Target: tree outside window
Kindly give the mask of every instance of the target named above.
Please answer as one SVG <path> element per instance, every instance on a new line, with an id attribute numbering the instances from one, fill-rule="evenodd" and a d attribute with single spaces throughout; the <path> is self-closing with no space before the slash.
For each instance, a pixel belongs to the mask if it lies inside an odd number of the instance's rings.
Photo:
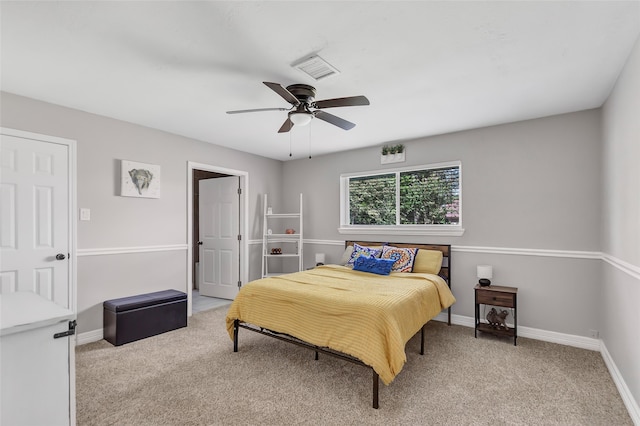
<path id="1" fill-rule="evenodd" d="M 460 164 L 454 166 L 438 167 L 423 166 L 413 170 L 404 170 L 377 175 L 353 176 L 348 178 L 349 225 L 389 226 L 398 225 L 460 225 Z"/>

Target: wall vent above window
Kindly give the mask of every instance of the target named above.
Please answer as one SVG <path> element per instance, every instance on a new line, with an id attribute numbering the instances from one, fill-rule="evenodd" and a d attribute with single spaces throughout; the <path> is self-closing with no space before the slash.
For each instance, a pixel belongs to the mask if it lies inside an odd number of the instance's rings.
<path id="1" fill-rule="evenodd" d="M 292 65 L 293 67 L 298 69 L 302 71 L 310 76 L 316 80 L 320 80 L 331 76 L 339 74 L 339 71 L 320 57 L 316 55 L 314 55 Z"/>

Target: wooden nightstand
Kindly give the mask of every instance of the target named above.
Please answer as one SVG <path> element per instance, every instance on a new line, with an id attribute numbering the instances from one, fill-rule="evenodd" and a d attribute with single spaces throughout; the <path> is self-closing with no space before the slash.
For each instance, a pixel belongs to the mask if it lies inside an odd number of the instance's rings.
<path id="1" fill-rule="evenodd" d="M 518 289 L 514 287 L 496 286 L 483 286 L 477 285 L 474 287 L 475 297 L 475 337 L 477 338 L 477 331 L 491 333 L 498 336 L 504 336 L 513 337 L 515 347 L 517 336 L 517 293 Z M 513 312 L 513 328 L 506 329 L 499 327 L 493 327 L 487 322 L 480 321 L 480 306 L 481 304 L 499 307 L 511 308 Z"/>

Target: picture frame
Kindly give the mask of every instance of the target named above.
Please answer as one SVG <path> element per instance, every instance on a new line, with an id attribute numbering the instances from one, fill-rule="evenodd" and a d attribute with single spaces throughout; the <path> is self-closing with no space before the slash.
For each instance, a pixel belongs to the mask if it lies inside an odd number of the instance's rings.
<path id="1" fill-rule="evenodd" d="M 160 166 L 151 164 L 126 160 L 121 160 L 121 182 L 120 195 L 126 197 L 149 198 L 160 198 L 161 184 L 161 171 Z"/>

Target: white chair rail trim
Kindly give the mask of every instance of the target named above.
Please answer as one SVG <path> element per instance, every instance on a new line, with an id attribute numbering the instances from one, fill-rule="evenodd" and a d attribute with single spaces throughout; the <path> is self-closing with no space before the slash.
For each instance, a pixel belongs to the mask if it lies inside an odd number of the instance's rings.
<path id="1" fill-rule="evenodd" d="M 602 259 L 606 262 L 620 270 L 624 272 L 638 280 L 640 280 L 640 267 L 634 265 L 613 256 L 606 253 L 603 253 Z"/>
<path id="2" fill-rule="evenodd" d="M 479 246 L 468 246 L 452 245 L 452 251 L 457 252 L 480 253 L 518 255 L 573 258 L 584 259 L 602 259 L 604 253 L 593 251 L 558 250 L 544 249 L 514 248 Z M 334 245 L 344 247 L 344 241 L 340 240 L 326 240 L 304 239 L 304 244 Z"/>
<path id="3" fill-rule="evenodd" d="M 487 247 L 481 246 L 461 246 L 453 245 L 451 250 L 458 252 L 482 253 L 495 254 L 522 255 L 549 257 L 558 257 L 582 259 L 602 259 L 602 252 L 586 251 L 564 250 L 538 249 L 522 248 Z"/>
<path id="4" fill-rule="evenodd" d="M 152 252 L 171 251 L 188 250 L 188 244 L 174 244 L 172 245 L 160 245 L 148 246 L 128 247 L 106 248 L 80 249 L 77 250 L 77 257 L 86 256 L 92 256 L 109 255 L 120 254 L 143 253 Z"/>
<path id="5" fill-rule="evenodd" d="M 452 245 L 452 251 L 464 253 L 475 253 L 498 254 L 547 257 L 600 260 L 604 261 L 640 281 L 640 267 L 627 262 L 609 254 L 598 251 L 560 250 L 546 249 L 520 248 L 505 247 L 471 246 Z M 331 246 L 344 246 L 344 241 L 340 240 L 327 240 L 305 239 L 303 243 Z"/>
<path id="6" fill-rule="evenodd" d="M 640 281 L 640 267 L 636 266 L 609 254 L 597 251 L 555 250 L 547 249 L 513 248 L 481 246 L 466 246 L 452 245 L 452 251 L 456 252 L 498 254 L 551 257 L 582 259 L 592 259 L 604 261 L 633 277 Z M 173 245 L 164 245 L 133 247 L 107 248 L 81 249 L 77 249 L 77 256 L 90 256 L 137 253 L 165 251 L 188 250 L 188 244 L 175 244 Z M 319 245 L 344 247 L 344 240 L 336 240 L 304 239 L 302 243 Z M 255 245 L 262 244 L 262 240 L 255 239 L 247 241 L 249 245 Z"/>

